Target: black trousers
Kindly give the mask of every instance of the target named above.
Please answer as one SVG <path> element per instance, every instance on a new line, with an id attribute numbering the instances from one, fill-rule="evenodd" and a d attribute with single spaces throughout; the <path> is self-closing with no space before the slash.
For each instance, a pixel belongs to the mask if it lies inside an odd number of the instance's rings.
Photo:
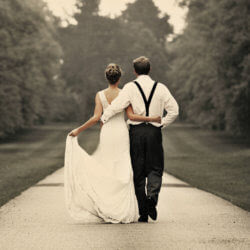
<path id="1" fill-rule="evenodd" d="M 143 215 L 147 213 L 147 209 L 146 202 L 147 198 L 151 198 L 156 205 L 158 201 L 158 197 L 160 190 L 162 182 L 162 177 L 164 166 L 164 160 L 162 142 L 162 137 L 161 128 L 156 127 L 150 124 L 143 123 L 138 125 L 130 125 L 130 131 L 129 129 L 130 139 L 130 151 L 132 164 L 134 175 L 134 181 L 135 191 L 138 202 L 140 215 Z M 146 183 L 146 177 L 147 179 L 147 186 Z"/>

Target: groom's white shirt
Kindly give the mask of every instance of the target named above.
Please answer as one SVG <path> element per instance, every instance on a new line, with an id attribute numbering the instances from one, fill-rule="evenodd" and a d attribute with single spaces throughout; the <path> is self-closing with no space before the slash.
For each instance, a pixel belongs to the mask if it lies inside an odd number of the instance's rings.
<path id="1" fill-rule="evenodd" d="M 162 83 L 158 83 L 151 102 L 149 109 L 149 116 L 158 116 L 162 117 L 162 123 L 161 124 L 153 122 L 151 124 L 158 127 L 161 126 L 166 127 L 175 120 L 179 113 L 179 109 L 178 105 L 176 101 L 166 86 Z M 105 123 L 114 115 L 122 111 L 131 104 L 133 109 L 134 113 L 140 115 L 146 115 L 146 110 L 145 105 L 141 94 L 138 88 L 134 82 L 128 82 L 124 87 L 119 94 L 117 98 L 113 100 L 111 105 L 105 110 L 101 118 L 101 122 Z M 146 75 L 139 75 L 136 80 L 140 85 L 147 99 L 148 99 L 154 83 L 150 76 Z M 138 125 L 143 122 L 139 122 L 128 120 L 128 124 Z M 164 118 L 163 115 L 165 109 L 167 111 L 167 115 Z"/>

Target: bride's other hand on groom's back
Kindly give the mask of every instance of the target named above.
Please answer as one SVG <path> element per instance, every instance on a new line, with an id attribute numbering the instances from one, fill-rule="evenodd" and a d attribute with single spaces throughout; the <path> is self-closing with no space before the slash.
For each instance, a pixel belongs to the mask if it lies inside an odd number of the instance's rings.
<path id="1" fill-rule="evenodd" d="M 161 125 L 162 118 L 159 116 L 155 117 L 153 117 L 151 118 L 151 122 L 153 122 L 160 123 Z"/>
<path id="2" fill-rule="evenodd" d="M 132 105 L 129 105 L 126 110 L 126 112 L 128 119 L 133 120 L 131 121 L 146 122 L 152 122 L 161 123 L 162 119 L 160 116 L 148 116 L 135 114 L 133 110 Z"/>

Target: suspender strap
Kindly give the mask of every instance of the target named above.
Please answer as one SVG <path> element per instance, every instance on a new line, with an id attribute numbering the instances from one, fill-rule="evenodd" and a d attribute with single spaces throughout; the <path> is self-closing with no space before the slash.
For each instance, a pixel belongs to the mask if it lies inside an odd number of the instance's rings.
<path id="1" fill-rule="evenodd" d="M 147 112 L 147 100 L 145 95 L 141 87 L 137 81 L 134 81 L 134 82 L 138 88 L 143 98 L 143 100 L 145 104 L 146 110 L 146 114 Z"/>
<path id="2" fill-rule="evenodd" d="M 153 87 L 149 96 L 148 103 L 148 114 L 149 112 L 149 107 L 153 96 L 158 83 L 157 81 L 156 81 L 153 86 Z"/>
<path id="3" fill-rule="evenodd" d="M 141 87 L 137 81 L 134 81 L 134 82 L 138 88 L 143 98 L 143 100 L 145 104 L 146 112 L 146 116 L 149 116 L 149 107 L 154 93 L 158 83 L 157 81 L 155 82 L 149 96 L 149 99 L 147 100 L 145 95 Z"/>

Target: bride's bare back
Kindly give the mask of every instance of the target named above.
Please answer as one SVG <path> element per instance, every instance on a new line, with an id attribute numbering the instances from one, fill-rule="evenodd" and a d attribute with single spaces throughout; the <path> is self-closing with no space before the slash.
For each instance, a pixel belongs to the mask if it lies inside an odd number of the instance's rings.
<path id="1" fill-rule="evenodd" d="M 108 88 L 104 90 L 104 94 L 109 104 L 111 104 L 111 103 L 118 95 L 120 91 L 120 89 L 118 88 Z"/>

